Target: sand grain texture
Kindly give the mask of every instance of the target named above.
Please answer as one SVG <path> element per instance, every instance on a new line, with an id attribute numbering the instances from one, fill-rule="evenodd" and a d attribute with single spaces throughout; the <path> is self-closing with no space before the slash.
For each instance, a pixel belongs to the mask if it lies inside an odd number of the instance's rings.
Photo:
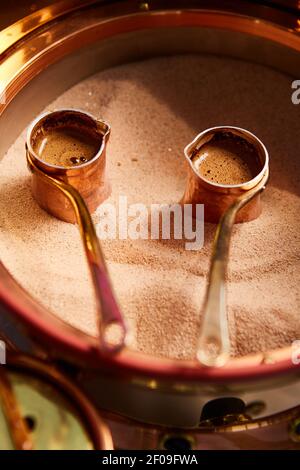
<path id="1" fill-rule="evenodd" d="M 113 128 L 107 151 L 108 171 L 113 190 L 110 202 L 117 202 L 119 195 L 127 195 L 128 202 L 169 203 L 180 201 L 185 185 L 185 169 L 183 149 L 201 130 L 216 125 L 237 125 L 256 133 L 269 149 L 271 160 L 271 178 L 263 198 L 263 213 L 259 220 L 234 227 L 228 279 L 228 311 L 233 354 L 238 355 L 286 345 L 300 337 L 299 300 L 300 271 L 299 260 L 299 189 L 300 171 L 298 161 L 300 153 L 299 108 L 291 103 L 291 78 L 261 66 L 228 59 L 204 56 L 178 56 L 125 65 L 102 72 L 80 83 L 59 97 L 48 109 L 67 107 L 80 108 L 108 121 Z M 205 245 L 200 252 L 186 251 L 181 241 L 107 240 L 102 243 L 119 301 L 133 332 L 133 348 L 150 354 L 187 359 L 194 356 L 209 258 L 215 226 L 208 224 L 205 228 Z M 18 281 L 46 306 L 66 321 L 91 334 L 96 334 L 93 294 L 77 228 L 53 218 L 41 210 L 32 199 L 24 149 L 25 131 L 5 155 L 0 166 L 0 241 L 1 259 Z M 100 215 L 96 212 L 93 218 L 97 224 Z"/>

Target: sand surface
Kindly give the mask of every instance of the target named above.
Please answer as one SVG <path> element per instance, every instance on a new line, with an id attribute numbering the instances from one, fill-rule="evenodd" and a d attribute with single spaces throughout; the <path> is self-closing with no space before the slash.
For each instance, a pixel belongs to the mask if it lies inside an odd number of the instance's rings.
<path id="1" fill-rule="evenodd" d="M 127 195 L 128 202 L 169 203 L 180 201 L 185 185 L 185 169 L 183 149 L 201 130 L 216 125 L 236 125 L 254 132 L 267 146 L 271 159 L 271 178 L 263 198 L 263 215 L 257 220 L 234 228 L 228 278 L 228 312 L 233 354 L 238 355 L 286 345 L 300 337 L 299 295 L 300 275 L 299 255 L 300 237 L 299 223 L 300 203 L 299 192 L 300 168 L 299 164 L 300 146 L 299 118 L 300 108 L 291 103 L 291 78 L 270 69 L 240 61 L 206 56 L 180 56 L 169 58 L 161 58 L 114 68 L 91 77 L 66 92 L 47 108 L 52 110 L 63 107 L 81 108 L 111 123 L 112 133 L 107 149 L 108 171 L 113 190 L 110 201 L 117 203 L 119 195 Z M 147 353 L 179 358 L 189 358 L 194 356 L 212 239 L 216 226 L 207 224 L 205 228 L 205 245 L 199 252 L 185 250 L 183 242 L 176 240 L 107 240 L 102 243 L 120 304 L 133 332 L 132 347 Z M 46 306 L 66 321 L 91 334 L 96 334 L 93 294 L 77 227 L 52 218 L 40 209 L 31 196 L 29 174 L 26 166 L 24 147 L 25 135 L 23 131 L 0 163 L 0 251 L 2 261 L 19 282 Z M 99 222 L 99 215 L 96 211 L 94 220 Z"/>

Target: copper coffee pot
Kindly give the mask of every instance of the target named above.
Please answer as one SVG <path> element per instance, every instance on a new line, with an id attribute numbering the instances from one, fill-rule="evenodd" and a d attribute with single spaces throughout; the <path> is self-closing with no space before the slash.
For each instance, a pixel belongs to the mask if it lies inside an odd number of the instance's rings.
<path id="1" fill-rule="evenodd" d="M 235 222 L 244 222 L 252 220 L 259 216 L 261 212 L 261 205 L 260 194 L 265 188 L 269 175 L 269 158 L 267 150 L 262 142 L 253 134 L 246 130 L 230 126 L 221 126 L 208 129 L 201 133 L 185 148 L 184 152 L 188 165 L 188 179 L 182 203 L 194 205 L 198 203 L 204 204 L 205 220 L 211 222 L 218 222 L 212 253 L 207 289 L 204 303 L 202 320 L 197 352 L 197 358 L 202 365 L 209 366 L 223 366 L 230 357 L 230 341 L 228 328 L 226 308 L 226 276 L 232 228 Z M 243 139 L 255 148 L 255 157 L 258 157 L 259 163 L 256 175 L 250 180 L 241 184 L 225 185 L 210 181 L 204 178 L 196 171 L 192 162 L 192 157 L 203 145 L 211 140 L 217 134 L 231 135 Z"/>
<path id="2" fill-rule="evenodd" d="M 70 109 L 64 109 L 43 114 L 35 119 L 28 129 L 26 144 L 26 155 L 29 169 L 32 173 L 32 188 L 33 194 L 39 205 L 49 213 L 64 221 L 78 223 L 96 295 L 99 331 L 101 347 L 104 351 L 113 352 L 120 351 L 127 341 L 127 327 L 117 304 L 99 241 L 90 215 L 109 194 L 110 190 L 105 173 L 105 154 L 106 146 L 110 133 L 110 126 L 103 121 L 96 120 L 93 116 L 82 111 Z M 83 133 L 99 140 L 99 149 L 93 158 L 79 165 L 66 167 L 54 165 L 42 159 L 37 152 L 37 142 L 39 138 L 56 129 L 61 129 L 65 127 L 76 133 Z M 111 342 L 112 333 L 115 337 Z"/>

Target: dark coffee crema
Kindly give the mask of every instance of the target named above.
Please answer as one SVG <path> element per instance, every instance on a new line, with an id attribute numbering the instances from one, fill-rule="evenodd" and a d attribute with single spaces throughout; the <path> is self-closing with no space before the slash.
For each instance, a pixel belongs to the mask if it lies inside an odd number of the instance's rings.
<path id="1" fill-rule="evenodd" d="M 261 165 L 258 153 L 255 147 L 243 138 L 232 133 L 227 133 L 221 132 L 214 135 L 212 139 L 194 151 L 191 158 L 193 165 L 196 170 L 203 178 L 212 182 L 224 185 L 229 185 L 242 184 L 247 182 L 254 178 L 261 170 Z"/>
<path id="2" fill-rule="evenodd" d="M 34 149 L 40 159 L 49 164 L 64 167 L 68 167 L 80 165 L 85 163 L 92 159 L 97 153 L 101 147 L 102 139 L 93 133 L 89 133 L 78 127 L 74 128 L 65 126 L 61 126 L 63 127 L 51 128 L 41 133 L 35 143 Z"/>

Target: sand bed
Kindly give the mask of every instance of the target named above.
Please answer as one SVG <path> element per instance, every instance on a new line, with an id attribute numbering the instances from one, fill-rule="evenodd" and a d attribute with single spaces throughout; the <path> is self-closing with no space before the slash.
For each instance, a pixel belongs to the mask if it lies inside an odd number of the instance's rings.
<path id="1" fill-rule="evenodd" d="M 117 203 L 119 195 L 126 195 L 129 203 L 170 203 L 179 201 L 185 188 L 185 168 L 183 149 L 201 130 L 212 126 L 225 124 L 243 127 L 257 134 L 269 149 L 271 160 L 271 178 L 263 198 L 263 214 L 258 220 L 234 227 L 229 270 L 228 311 L 233 354 L 237 355 L 286 345 L 300 337 L 299 298 L 300 273 L 299 256 L 300 236 L 298 216 L 300 209 L 299 189 L 300 171 L 298 160 L 300 153 L 299 108 L 291 103 L 291 78 L 264 67 L 233 60 L 206 56 L 179 56 L 151 60 L 110 69 L 89 78 L 66 92 L 47 108 L 73 107 L 83 109 L 107 120 L 113 128 L 107 151 L 108 171 L 113 190 L 109 202 Z M 207 223 L 205 230 L 205 246 L 198 252 L 185 250 L 183 242 L 176 240 L 107 240 L 102 243 L 120 304 L 133 332 L 133 348 L 152 354 L 187 359 L 194 356 L 212 239 L 216 227 Z M 24 131 L 4 157 L 0 165 L 0 258 L 18 281 L 46 306 L 66 321 L 90 334 L 96 334 L 93 294 L 77 227 L 52 218 L 40 209 L 31 196 L 29 174 L 26 166 L 24 147 L 25 135 Z M 94 221 L 99 223 L 99 213 L 95 212 Z"/>

